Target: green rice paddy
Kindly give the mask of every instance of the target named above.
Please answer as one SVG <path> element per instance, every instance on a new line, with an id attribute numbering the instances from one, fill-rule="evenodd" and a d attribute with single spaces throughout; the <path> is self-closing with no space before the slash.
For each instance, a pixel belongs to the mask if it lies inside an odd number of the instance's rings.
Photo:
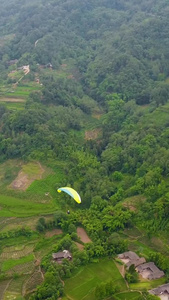
<path id="1" fill-rule="evenodd" d="M 58 207 L 57 203 L 52 200 L 48 203 L 38 203 L 31 201 L 26 200 L 28 199 L 21 199 L 14 197 L 4 195 L 0 195 L 0 208 L 1 206 L 0 213 L 0 217 L 25 217 L 37 215 L 46 214 L 54 212 L 58 209 Z"/>
<path id="2" fill-rule="evenodd" d="M 93 300 L 94 298 L 94 293 L 95 287 L 100 284 L 98 283 L 105 282 L 111 280 L 113 281 L 115 285 L 119 285 L 121 291 L 123 291 L 127 290 L 127 287 L 125 282 L 120 273 L 113 260 L 111 259 L 105 258 L 107 259 L 103 259 L 96 263 L 92 263 L 80 268 L 78 273 L 73 276 L 72 278 L 65 280 L 65 294 L 66 294 L 68 298 L 70 298 L 74 300 L 82 300 L 80 299 L 89 300 Z"/>

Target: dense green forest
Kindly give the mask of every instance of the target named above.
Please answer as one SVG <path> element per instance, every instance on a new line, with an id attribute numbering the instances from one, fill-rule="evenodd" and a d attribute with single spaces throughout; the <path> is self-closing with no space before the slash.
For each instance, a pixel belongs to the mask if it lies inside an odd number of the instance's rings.
<path id="1" fill-rule="evenodd" d="M 5 272 L 11 267 L 2 261 L 3 247 L 12 247 L 21 240 L 34 244 L 33 253 L 38 255 L 45 242 L 48 247 L 41 257 L 40 267 L 43 273 L 44 280 L 35 287 L 17 295 L 17 300 L 22 299 L 39 300 L 43 299 L 54 300 L 59 298 L 80 300 L 66 296 L 63 280 L 67 280 L 80 270 L 100 259 L 113 257 L 129 249 L 143 255 L 149 261 L 154 261 L 158 267 L 164 271 L 166 283 L 169 278 L 169 251 L 167 234 L 169 229 L 169 70 L 169 5 L 167 0 L 143 0 L 139 2 L 135 0 L 61 0 L 22 0 L 0 0 L 0 176 L 1 180 L 0 189 L 0 268 L 1 272 L 0 283 L 15 279 L 20 280 L 23 274 L 16 271 L 11 275 Z M 100 286 L 94 286 L 96 294 L 83 300 L 98 299 L 126 299 L 117 295 L 125 291 L 122 283 L 116 284 L 109 279 Z M 34 177 L 25 191 L 11 190 L 11 184 L 19 172 L 24 171 L 23 164 L 28 165 L 30 174 L 34 171 Z M 78 205 L 66 196 L 56 194 L 57 187 L 67 185 L 73 187 L 81 194 L 82 204 Z M 54 265 L 51 261 L 51 251 L 55 252 L 68 248 L 73 254 L 73 262 L 64 261 L 63 265 Z M 93 242 L 84 244 L 83 251 L 78 250 L 75 242 L 80 243 L 76 230 L 78 226 L 84 227 Z M 158 299 L 146 292 L 150 288 L 144 287 L 132 298 L 128 294 L 127 299 Z M 63 231 L 57 240 L 45 238 L 46 232 L 55 229 Z M 33 230 L 21 219 L 37 216 L 36 225 Z M 38 166 L 33 165 L 36 161 L 46 170 L 44 177 L 35 177 Z M 138 282 L 137 275 L 129 272 L 125 279 L 132 284 Z M 13 218 L 18 218 L 19 229 L 9 227 Z M 49 190 L 51 199 L 44 201 L 44 194 Z M 9 295 L 3 293 L 1 300 L 6 300 Z M 5 221 L 8 225 L 5 231 L 1 226 Z M 156 238 L 160 239 L 159 246 L 153 242 Z M 32 257 L 27 257 L 24 263 L 29 263 Z M 66 214 L 67 208 L 71 211 L 70 215 Z M 25 198 L 28 204 L 21 204 Z M 23 68 L 29 65 L 28 72 Z M 50 220 L 45 216 L 50 214 Z M 136 233 L 135 240 L 131 238 Z"/>

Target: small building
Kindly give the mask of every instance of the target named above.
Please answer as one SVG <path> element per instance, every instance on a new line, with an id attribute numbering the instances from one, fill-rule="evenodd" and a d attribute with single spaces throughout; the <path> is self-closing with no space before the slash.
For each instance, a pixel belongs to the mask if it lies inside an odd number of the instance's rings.
<path id="1" fill-rule="evenodd" d="M 44 66 L 47 68 L 48 68 L 52 69 L 53 67 L 54 66 L 50 63 L 49 63 Z"/>
<path id="2" fill-rule="evenodd" d="M 158 279 L 164 276 L 164 272 L 159 269 L 158 268 L 154 263 L 155 262 L 148 262 L 150 263 L 145 263 L 140 265 L 136 267 L 136 269 L 140 275 L 144 278 L 151 280 L 156 279 Z"/>
<path id="3" fill-rule="evenodd" d="M 118 257 L 127 267 L 128 268 L 132 265 L 134 265 L 136 267 L 146 262 L 145 258 L 143 257 L 140 258 L 135 252 L 129 251 L 118 255 Z"/>
<path id="4" fill-rule="evenodd" d="M 13 59 L 15 60 L 10 60 L 7 62 L 8 66 L 10 66 L 16 64 L 18 61 L 18 59 Z"/>
<path id="5" fill-rule="evenodd" d="M 71 260 L 72 258 L 71 253 L 67 250 L 63 250 L 63 251 L 55 253 L 52 254 L 52 256 L 53 260 L 59 262 L 57 263 L 62 263 L 62 260 L 65 259 Z"/>
<path id="6" fill-rule="evenodd" d="M 151 290 L 149 290 L 149 293 L 156 296 L 160 297 L 162 299 L 168 300 L 169 298 L 169 283 L 168 283 L 166 284 L 165 284 Z"/>

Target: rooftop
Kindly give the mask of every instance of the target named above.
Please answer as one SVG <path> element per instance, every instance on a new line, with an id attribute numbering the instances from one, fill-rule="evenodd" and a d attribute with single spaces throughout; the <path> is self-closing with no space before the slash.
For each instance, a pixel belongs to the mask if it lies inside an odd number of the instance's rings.
<path id="1" fill-rule="evenodd" d="M 154 263 L 155 262 L 148 262 L 150 263 L 145 263 L 140 265 L 136 267 L 136 270 L 141 274 L 143 278 L 146 278 L 150 280 L 155 279 L 156 279 L 160 278 L 164 276 L 164 272 L 159 269 L 158 268 Z"/>
<path id="2" fill-rule="evenodd" d="M 129 251 L 128 252 L 124 252 L 124 253 L 118 255 L 118 258 L 122 259 L 137 260 L 139 259 L 139 257 L 135 252 Z"/>
<path id="3" fill-rule="evenodd" d="M 149 294 L 150 293 L 154 295 L 161 295 L 167 293 L 169 294 L 169 283 L 168 283 L 166 284 L 165 284 L 151 290 L 149 290 Z"/>
<path id="4" fill-rule="evenodd" d="M 146 262 L 145 258 L 141 257 L 141 259 L 135 252 L 129 251 L 118 255 L 118 258 L 122 260 L 123 262 L 127 267 L 128 268 L 132 265 L 134 265 L 136 267 Z"/>
<path id="5" fill-rule="evenodd" d="M 72 257 L 69 251 L 67 250 L 63 250 L 63 251 L 55 253 L 52 254 L 53 259 L 58 259 L 71 258 Z"/>

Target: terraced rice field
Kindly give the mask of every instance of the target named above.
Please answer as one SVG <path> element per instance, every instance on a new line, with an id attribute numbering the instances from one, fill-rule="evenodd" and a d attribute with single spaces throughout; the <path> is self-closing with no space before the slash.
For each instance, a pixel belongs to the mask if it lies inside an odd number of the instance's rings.
<path id="1" fill-rule="evenodd" d="M 27 246 L 21 245 L 20 247 L 21 249 L 20 250 L 13 246 L 11 247 L 7 247 L 3 249 L 3 251 L 0 256 L 0 259 L 4 260 L 11 259 L 18 259 L 22 257 L 26 256 L 33 252 L 34 246 L 34 244 L 29 244 L 31 245 L 25 245 Z"/>
<path id="2" fill-rule="evenodd" d="M 28 281 L 29 275 L 25 275 L 23 276 L 22 276 L 18 278 L 12 279 L 9 284 L 7 290 L 7 292 L 16 293 L 22 294 L 22 288 L 23 290 L 24 281 L 25 283 L 27 279 Z"/>
<path id="3" fill-rule="evenodd" d="M 0 300 L 3 300 L 4 293 L 8 286 L 11 280 L 8 280 L 0 282 Z"/>
<path id="4" fill-rule="evenodd" d="M 31 274 L 33 271 L 35 267 L 34 262 L 32 261 L 27 263 L 21 264 L 19 264 L 12 268 L 7 272 L 10 276 L 11 275 L 18 273 L 16 274 Z"/>
<path id="5" fill-rule="evenodd" d="M 40 285 L 43 281 L 42 272 L 41 274 L 40 270 L 37 269 L 28 279 L 25 285 L 24 289 L 24 293 L 26 293 L 26 294 L 36 289 L 38 285 Z"/>

